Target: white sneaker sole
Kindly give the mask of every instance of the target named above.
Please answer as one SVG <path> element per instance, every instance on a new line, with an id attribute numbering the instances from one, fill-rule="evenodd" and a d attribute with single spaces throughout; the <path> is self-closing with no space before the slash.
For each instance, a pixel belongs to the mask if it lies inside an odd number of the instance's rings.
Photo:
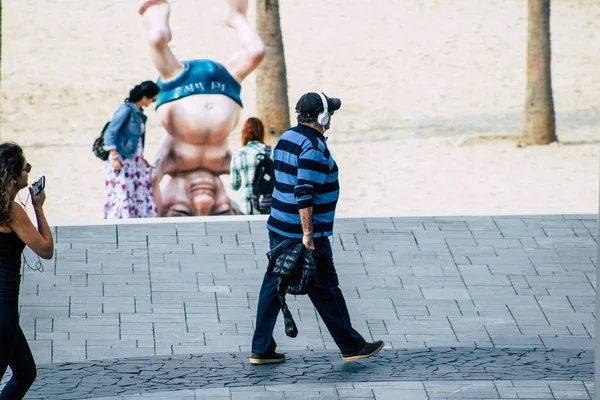
<path id="1" fill-rule="evenodd" d="M 384 343 L 382 343 L 377 349 L 372 352 L 368 354 L 356 356 L 348 357 L 343 357 L 344 362 L 350 362 L 359 360 L 371 357 L 377 354 L 383 349 L 384 345 Z"/>
<path id="2" fill-rule="evenodd" d="M 251 364 L 257 365 L 276 364 L 285 362 L 285 358 L 283 359 L 256 359 L 250 358 L 249 360 Z"/>

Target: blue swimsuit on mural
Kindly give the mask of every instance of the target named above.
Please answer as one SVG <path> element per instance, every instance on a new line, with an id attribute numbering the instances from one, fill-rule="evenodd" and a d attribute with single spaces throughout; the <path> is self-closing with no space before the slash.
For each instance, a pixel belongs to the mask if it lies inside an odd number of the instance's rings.
<path id="1" fill-rule="evenodd" d="M 165 82 L 159 76 L 157 83 L 160 89 L 156 104 L 156 110 L 163 104 L 192 95 L 199 94 L 221 94 L 229 97 L 242 107 L 243 105 L 240 97 L 241 87 L 240 83 L 236 81 L 222 64 L 210 60 L 200 59 L 201 60 L 183 61 L 184 69 L 176 78 Z"/>

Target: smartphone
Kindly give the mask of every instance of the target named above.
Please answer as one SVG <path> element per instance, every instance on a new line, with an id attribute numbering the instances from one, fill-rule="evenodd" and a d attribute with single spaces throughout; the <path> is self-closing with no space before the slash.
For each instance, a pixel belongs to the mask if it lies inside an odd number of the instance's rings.
<path id="1" fill-rule="evenodd" d="M 40 195 L 38 194 L 45 189 L 45 176 L 42 176 L 40 179 L 33 184 L 33 192 L 34 196 Z"/>

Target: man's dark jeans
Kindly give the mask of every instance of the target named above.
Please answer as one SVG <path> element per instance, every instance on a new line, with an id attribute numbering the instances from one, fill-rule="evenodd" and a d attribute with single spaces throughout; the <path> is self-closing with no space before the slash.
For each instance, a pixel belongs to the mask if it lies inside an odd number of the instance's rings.
<path id="1" fill-rule="evenodd" d="M 343 354 L 351 353 L 363 347 L 365 340 L 357 331 L 352 328 L 350 318 L 343 295 L 339 287 L 338 277 L 334 266 L 332 248 L 328 238 L 314 238 L 315 252 L 314 257 L 317 270 L 317 284 L 310 289 L 308 295 L 337 345 Z M 277 292 L 278 279 L 265 273 L 259 297 L 255 332 L 252 343 L 252 353 L 262 355 L 275 350 L 276 344 L 272 336 L 280 308 Z M 289 238 L 270 231 L 269 236 L 271 249 Z"/>

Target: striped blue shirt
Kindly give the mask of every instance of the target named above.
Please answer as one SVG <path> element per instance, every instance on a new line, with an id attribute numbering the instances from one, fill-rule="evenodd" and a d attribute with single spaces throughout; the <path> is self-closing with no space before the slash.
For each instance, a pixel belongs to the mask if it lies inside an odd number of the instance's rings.
<path id="1" fill-rule="evenodd" d="M 299 209 L 313 207 L 313 237 L 331 236 L 333 232 L 333 226 L 336 207 L 339 197 L 338 167 L 327 147 L 324 136 L 318 131 L 306 125 L 299 124 L 283 133 L 274 150 L 275 168 L 275 186 L 271 206 L 271 213 L 266 226 L 269 230 L 287 237 L 302 238 L 303 234 L 299 213 Z"/>

